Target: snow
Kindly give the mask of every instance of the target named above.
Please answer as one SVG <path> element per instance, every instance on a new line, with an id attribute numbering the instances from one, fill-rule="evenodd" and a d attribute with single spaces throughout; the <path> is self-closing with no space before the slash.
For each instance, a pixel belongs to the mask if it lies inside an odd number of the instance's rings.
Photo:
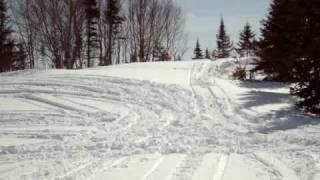
<path id="1" fill-rule="evenodd" d="M 294 108 L 295 99 L 289 95 L 289 86 L 274 82 L 248 81 L 243 82 L 232 80 L 232 72 L 239 63 L 250 70 L 252 58 L 244 58 L 237 61 L 232 59 L 220 59 L 216 61 L 204 60 L 173 62 L 139 63 L 79 70 L 53 70 L 43 71 L 31 70 L 0 74 L 0 180 L 37 180 L 52 179 L 99 180 L 103 179 L 116 180 L 229 180 L 235 179 L 252 180 L 318 180 L 320 176 L 320 119 L 302 114 Z"/>
<path id="2" fill-rule="evenodd" d="M 141 156 L 137 155 L 139 156 L 134 156 L 127 159 L 125 165 L 116 166 L 116 165 L 112 166 L 107 172 L 98 173 L 93 179 L 111 179 L 124 180 L 128 179 L 128 175 L 130 175 L 130 179 L 135 180 L 145 180 L 147 176 L 148 176 L 163 162 L 164 158 L 160 155 L 145 155 Z M 149 168 L 152 167 L 151 169 Z"/>
<path id="3" fill-rule="evenodd" d="M 1 97 L 0 100 L 2 102 L 0 105 L 0 111 L 3 112 L 23 111 L 35 111 L 33 110 L 41 111 L 41 110 L 43 111 L 47 109 L 38 106 L 32 105 L 34 104 L 28 103 L 25 99 L 17 98 L 13 98 Z"/>
<path id="4" fill-rule="evenodd" d="M 192 180 L 200 180 L 198 179 L 205 180 L 213 180 L 220 179 L 222 175 L 221 172 L 223 172 L 226 165 L 226 160 L 223 160 L 227 157 L 224 155 L 220 155 L 211 153 L 204 156 L 201 164 L 197 169 L 194 174 L 192 178 Z"/>
<path id="5" fill-rule="evenodd" d="M 256 155 L 257 159 L 261 161 L 264 165 L 265 164 L 270 167 L 273 167 L 275 171 L 274 173 L 279 175 L 281 176 L 283 180 L 298 180 L 298 179 L 295 172 L 291 169 L 289 168 L 284 164 L 275 158 L 267 154 L 263 153 L 256 153 Z"/>
<path id="6" fill-rule="evenodd" d="M 44 142 L 44 140 L 36 139 L 32 139 L 16 138 L 0 138 L 0 142 L 1 146 L 5 147 L 12 146 L 17 146 L 27 144 L 35 144 L 39 143 Z"/>

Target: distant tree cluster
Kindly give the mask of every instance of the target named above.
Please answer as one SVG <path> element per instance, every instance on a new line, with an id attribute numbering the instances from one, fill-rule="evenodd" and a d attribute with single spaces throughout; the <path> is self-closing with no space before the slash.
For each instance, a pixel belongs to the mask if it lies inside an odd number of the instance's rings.
<path id="1" fill-rule="evenodd" d="M 255 38 L 256 34 L 253 32 L 252 28 L 249 23 L 246 23 L 243 30 L 241 31 L 239 41 L 237 45 L 237 47 L 235 47 L 228 34 L 227 33 L 223 18 L 221 18 L 218 34 L 216 35 L 216 39 L 217 49 L 216 49 L 211 52 L 207 48 L 205 52 L 205 56 L 202 55 L 202 50 L 200 47 L 199 39 L 197 42 L 196 47 L 194 51 L 194 55 L 195 55 L 193 59 L 219 59 L 226 58 L 234 56 L 234 53 L 238 54 L 241 58 L 242 57 L 256 56 L 257 46 L 257 42 Z M 201 52 L 201 57 L 200 55 Z"/>
<path id="2" fill-rule="evenodd" d="M 262 59 L 257 64 L 256 71 L 262 71 L 268 76 L 267 79 L 291 83 L 296 84 L 292 89 L 292 94 L 297 95 L 301 100 L 298 105 L 300 107 L 310 112 L 320 114 L 320 55 L 319 51 L 320 43 L 320 3 L 316 0 L 293 0 L 289 1 L 285 0 L 273 0 L 268 17 L 263 23 L 262 34 L 262 38 L 259 44 L 259 55 Z"/>

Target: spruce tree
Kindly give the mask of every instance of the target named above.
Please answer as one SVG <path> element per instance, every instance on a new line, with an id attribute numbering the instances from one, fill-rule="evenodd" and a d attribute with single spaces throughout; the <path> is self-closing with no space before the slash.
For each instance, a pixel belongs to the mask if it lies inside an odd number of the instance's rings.
<path id="1" fill-rule="evenodd" d="M 211 57 L 210 53 L 208 49 L 206 49 L 205 54 L 205 59 L 211 59 Z"/>
<path id="2" fill-rule="evenodd" d="M 276 46 L 279 46 L 279 44 L 275 45 L 276 41 L 275 42 L 276 37 L 282 37 L 277 30 L 277 26 L 280 26 L 279 21 L 279 15 L 281 15 L 281 12 L 280 12 L 282 8 L 280 6 L 282 2 L 283 5 L 283 0 L 274 0 L 271 5 L 271 7 L 268 15 L 266 20 L 263 20 L 262 25 L 263 26 L 261 30 L 262 34 L 262 37 L 259 44 L 260 52 L 259 50 L 258 54 L 261 58 L 259 62 L 257 62 L 254 71 L 262 71 L 267 75 L 267 79 L 272 80 L 280 80 L 279 75 L 277 72 L 277 66 L 282 66 L 276 61 L 280 61 L 280 59 L 275 57 L 282 53 L 277 49 L 281 50 Z M 284 31 L 280 30 L 281 34 Z M 280 42 L 282 41 L 277 41 Z"/>
<path id="3" fill-rule="evenodd" d="M 219 28 L 219 32 L 216 37 L 217 39 L 217 57 L 220 58 L 225 58 L 230 57 L 230 54 L 233 48 L 233 44 L 230 40 L 230 38 L 227 34 L 226 29 L 225 27 L 223 18 L 221 18 L 220 26 Z"/>
<path id="4" fill-rule="evenodd" d="M 297 95 L 300 99 L 298 106 L 309 112 L 320 114 L 320 55 L 319 51 L 320 43 L 320 36 L 319 32 L 320 26 L 320 3 L 316 0 L 294 0 L 290 1 L 284 0 L 274 0 L 271 7 L 267 20 L 264 21 L 262 31 L 262 38 L 259 44 L 259 55 L 262 59 L 257 64 L 256 70 L 261 70 L 267 74 L 270 79 L 291 83 L 293 83 L 292 94 Z"/>
<path id="5" fill-rule="evenodd" d="M 194 50 L 194 54 L 196 56 L 192 59 L 203 59 L 203 56 L 199 41 L 198 39 L 196 45 L 196 46 Z"/>
<path id="6" fill-rule="evenodd" d="M 105 12 L 105 16 L 106 22 L 108 25 L 108 36 L 107 55 L 106 61 L 104 65 L 111 65 L 112 63 L 112 57 L 115 41 L 120 31 L 121 26 L 124 20 L 124 17 L 121 16 L 121 7 L 120 0 L 107 0 L 107 9 Z"/>
<path id="7" fill-rule="evenodd" d="M 255 71 L 259 71 L 261 70 L 267 75 L 269 80 L 276 80 L 284 82 L 292 82 L 294 81 L 293 77 L 294 67 L 296 56 L 301 50 L 297 49 L 303 30 L 303 19 L 301 22 L 301 17 L 303 16 L 299 10 L 298 4 L 298 0 L 293 1 L 281 0 L 274 0 L 271 5 L 271 8 L 267 19 L 263 21 L 262 37 L 259 43 L 259 48 L 258 55 L 261 60 L 257 64 Z"/>
<path id="8" fill-rule="evenodd" d="M 87 33 L 86 37 L 87 43 L 87 66 L 90 67 L 93 65 L 92 58 L 92 54 L 93 50 L 97 47 L 97 35 L 98 37 L 97 28 L 97 22 L 100 17 L 100 12 L 97 6 L 97 1 L 95 0 L 83 0 L 83 5 L 85 10 L 86 24 L 86 29 Z"/>
<path id="9" fill-rule="evenodd" d="M 292 93 L 298 96 L 301 100 L 298 104 L 298 106 L 312 113 L 320 114 L 320 55 L 319 51 L 320 43 L 320 36 L 319 32 L 320 26 L 320 3 L 316 0 L 303 0 L 295 3 L 298 8 L 294 10 L 299 16 L 301 18 L 295 17 L 295 21 L 302 22 L 304 23 L 303 29 L 296 27 L 297 31 L 293 30 L 293 32 L 301 31 L 303 34 L 302 38 L 298 39 L 296 44 L 297 48 L 292 51 L 296 58 L 294 68 L 293 76 L 298 83 L 296 85 L 293 89 Z"/>
<path id="10" fill-rule="evenodd" d="M 9 26 L 9 18 L 7 15 L 7 10 L 6 3 L 4 0 L 0 0 L 0 72 L 10 71 L 12 69 L 13 57 L 14 46 L 14 42 L 11 38 L 11 35 L 12 31 Z"/>
<path id="11" fill-rule="evenodd" d="M 238 51 L 241 57 L 245 57 L 244 56 L 248 57 L 254 55 L 255 49 L 255 34 L 252 30 L 251 24 L 247 23 L 246 24 L 244 27 L 244 28 L 240 34 L 240 37 L 238 45 Z"/>

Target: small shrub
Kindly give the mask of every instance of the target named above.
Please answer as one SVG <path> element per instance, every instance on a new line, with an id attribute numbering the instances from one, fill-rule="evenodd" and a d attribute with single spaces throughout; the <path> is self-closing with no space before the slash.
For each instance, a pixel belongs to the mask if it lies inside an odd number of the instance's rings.
<path id="1" fill-rule="evenodd" d="M 237 80 L 245 80 L 247 75 L 245 68 L 239 67 L 238 66 L 233 74 L 233 78 Z"/>

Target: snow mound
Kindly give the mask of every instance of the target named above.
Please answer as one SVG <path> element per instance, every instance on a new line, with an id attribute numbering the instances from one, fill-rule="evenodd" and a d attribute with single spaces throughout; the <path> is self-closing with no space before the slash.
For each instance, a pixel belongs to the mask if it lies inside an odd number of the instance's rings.
<path id="1" fill-rule="evenodd" d="M 214 67 L 216 68 L 215 71 L 216 71 L 218 76 L 222 78 L 228 79 L 232 79 L 232 75 L 235 71 L 237 67 L 240 67 L 245 69 L 248 73 L 249 74 L 250 72 L 254 67 L 253 63 L 255 63 L 256 59 L 255 57 L 247 57 L 245 58 L 240 58 L 238 59 L 234 58 L 218 59 L 214 61 Z"/>

